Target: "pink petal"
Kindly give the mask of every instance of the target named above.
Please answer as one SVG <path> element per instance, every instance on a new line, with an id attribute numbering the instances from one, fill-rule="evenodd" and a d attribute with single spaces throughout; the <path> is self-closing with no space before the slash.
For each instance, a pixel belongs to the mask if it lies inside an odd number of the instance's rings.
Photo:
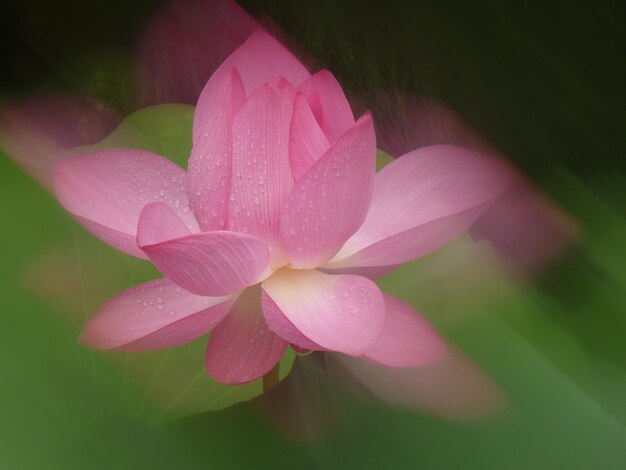
<path id="1" fill-rule="evenodd" d="M 280 235 L 283 246 L 295 268 L 314 268 L 329 260 L 360 226 L 365 218 L 370 201 L 373 185 L 376 153 L 374 131 L 371 117 L 367 113 L 325 153 L 296 184 L 281 210 Z"/>
<path id="2" fill-rule="evenodd" d="M 227 58 L 215 73 L 203 91 L 199 100 L 203 100 L 202 96 L 212 84 L 216 77 L 229 71 L 233 68 L 237 69 L 242 79 L 246 95 L 250 96 L 258 87 L 265 83 L 275 83 L 281 76 L 295 86 L 299 85 L 311 76 L 304 66 L 283 46 L 266 32 L 259 30 L 250 36 L 248 40 Z"/>
<path id="3" fill-rule="evenodd" d="M 264 289 L 260 295 L 263 308 L 263 313 L 271 328 L 274 332 L 294 345 L 302 351 L 313 350 L 324 350 L 324 348 L 307 337 L 289 320 Z"/>
<path id="4" fill-rule="evenodd" d="M 272 85 L 278 90 L 279 90 L 288 97 L 289 101 L 291 102 L 295 101 L 296 95 L 299 94 L 297 90 L 291 83 L 281 76 L 276 83 L 269 83 Z"/>
<path id="5" fill-rule="evenodd" d="M 260 288 L 249 288 L 241 295 L 229 314 L 214 330 L 208 344 L 206 354 L 206 368 L 210 376 L 220 383 L 229 384 L 242 384 L 256 379 L 267 373 L 276 365 L 283 355 L 287 347 L 288 343 L 269 330 L 261 312 L 261 305 L 259 300 Z"/>
<path id="6" fill-rule="evenodd" d="M 322 117 L 320 123 L 326 134 L 330 142 L 333 142 L 354 125 L 355 121 L 351 108 L 341 87 L 333 75 L 328 70 L 321 70 L 312 76 L 298 87 L 306 95 L 317 93 L 322 110 Z"/>
<path id="7" fill-rule="evenodd" d="M 230 294 L 262 280 L 269 270 L 269 252 L 264 242 L 257 238 L 249 235 L 224 231 L 204 232 L 146 245 L 142 242 L 153 240 L 153 235 L 159 232 L 153 228 L 158 222 L 150 217 L 154 214 L 150 211 L 142 215 L 138 231 L 138 243 L 158 269 L 169 279 L 193 293 L 198 295 L 217 296 Z"/>
<path id="8" fill-rule="evenodd" d="M 291 129 L 289 147 L 289 152 L 290 160 L 293 176 L 296 181 L 301 178 L 318 159 L 327 151 L 330 146 L 329 142 L 317 121 L 306 98 L 302 95 L 298 95 L 295 100 L 293 118 L 291 125 Z"/>
<path id="9" fill-rule="evenodd" d="M 281 206 L 293 186 L 293 179 L 289 163 L 289 131 L 292 114 L 292 104 L 284 94 L 268 84 L 257 90 L 246 102 L 234 119 L 233 173 L 228 221 L 227 226 L 229 230 L 253 234 L 271 243 L 278 239 L 278 219 Z"/>
<path id="10" fill-rule="evenodd" d="M 508 179 L 506 169 L 495 160 L 474 151 L 452 146 L 438 145 L 418 149 L 390 163 L 376 175 L 374 192 L 368 214 L 362 226 L 346 243 L 335 257 L 326 267 L 333 268 L 356 266 L 382 266 L 402 263 L 424 255 L 450 241 L 468 228 L 483 213 L 506 186 Z"/>
<path id="11" fill-rule="evenodd" d="M 323 268 L 318 268 L 319 270 L 328 274 L 353 274 L 365 277 L 369 279 L 374 280 L 385 276 L 389 274 L 399 267 L 399 265 L 389 265 L 385 266 L 377 266 L 355 267 L 333 269 Z"/>
<path id="12" fill-rule="evenodd" d="M 292 343 L 291 342 L 290 346 L 294 351 L 295 352 L 299 354 L 307 354 L 311 352 L 312 352 L 312 350 L 305 348 L 299 346 Z"/>
<path id="13" fill-rule="evenodd" d="M 401 367 L 422 366 L 437 362 L 445 356 L 445 344 L 439 337 L 432 326 L 417 312 L 409 305 L 391 296 L 383 294 L 385 301 L 385 322 L 383 331 L 376 344 L 365 353 L 363 357 L 375 363 L 395 367 Z"/>
<path id="14" fill-rule="evenodd" d="M 202 229 L 207 231 L 223 229 L 226 221 L 231 182 L 232 138 L 232 125 L 234 113 L 240 108 L 245 98 L 243 87 L 239 75 L 234 69 L 228 73 L 220 76 L 217 85 L 206 90 L 198 104 L 194 115 L 193 146 L 189 162 L 187 187 L 190 204 Z"/>
<path id="15" fill-rule="evenodd" d="M 222 320 L 234 302 L 235 297 L 200 297 L 187 292 L 166 279 L 159 279 L 136 286 L 116 296 L 100 308 L 87 324 L 81 336 L 81 341 L 89 346 L 100 349 L 116 349 L 128 351 L 148 350 L 173 347 L 193 340 L 206 333 Z"/>
<path id="16" fill-rule="evenodd" d="M 341 259 L 343 252 L 338 253 L 337 257 L 325 266 L 335 271 L 339 268 L 350 267 L 374 267 L 398 265 L 425 255 L 450 242 L 474 223 L 487 208 L 488 203 L 457 214 L 451 215 L 417 226 L 412 229 L 388 236 L 380 241 L 364 248 L 352 256 Z M 350 246 L 346 244 L 346 249 Z"/>
<path id="17" fill-rule="evenodd" d="M 307 101 L 314 116 L 319 125 L 323 124 L 327 127 L 324 123 L 324 112 L 318 92 L 311 93 L 307 97 Z M 329 133 L 328 129 L 326 129 L 324 134 L 328 135 Z"/>
<path id="18" fill-rule="evenodd" d="M 166 204 L 159 202 L 147 204 L 142 210 L 138 223 L 138 233 L 137 242 L 139 246 L 153 245 L 161 242 L 190 235 L 192 233 L 172 208 Z"/>
<path id="19" fill-rule="evenodd" d="M 263 282 L 262 287 L 272 302 L 263 301 L 264 313 L 271 329 L 288 341 L 306 349 L 326 349 L 338 351 L 351 355 L 361 355 L 371 348 L 377 341 L 383 329 L 385 314 L 384 300 L 378 287 L 371 281 L 363 277 L 351 275 L 328 275 L 315 270 L 294 270 L 285 268 L 278 271 Z M 280 310 L 288 322 L 281 321 L 276 309 Z M 310 340 L 307 344 L 302 342 L 302 335 Z"/>
<path id="20" fill-rule="evenodd" d="M 146 258 L 145 254 L 136 245 L 137 225 L 141 209 L 150 202 L 160 201 L 170 205 L 191 231 L 198 231 L 198 226 L 193 214 L 189 211 L 185 187 L 185 172 L 170 161 L 158 155 L 145 151 L 129 149 L 114 149 L 101 151 L 62 160 L 57 164 L 55 174 L 55 191 L 60 202 L 78 221 L 95 235 L 116 248 L 137 257 Z"/>

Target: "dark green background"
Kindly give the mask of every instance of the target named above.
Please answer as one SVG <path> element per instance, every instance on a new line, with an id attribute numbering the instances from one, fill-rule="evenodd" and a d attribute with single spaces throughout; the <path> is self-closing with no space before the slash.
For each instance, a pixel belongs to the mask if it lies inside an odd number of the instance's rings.
<path id="1" fill-rule="evenodd" d="M 582 224 L 582 236 L 567 254 L 532 284 L 514 285 L 499 301 L 480 305 L 481 314 L 463 322 L 438 324 L 447 336 L 482 364 L 501 383 L 511 403 L 511 412 L 499 420 L 477 424 L 453 424 L 413 412 L 336 398 L 345 412 L 340 425 L 312 443 L 296 443 L 278 434 L 252 406 L 243 405 L 158 426 L 147 424 L 132 412 L 142 393 L 126 389 L 124 374 L 75 344 L 78 328 L 63 321 L 57 307 L 34 295 L 24 281 L 25 266 L 50 246 L 83 237 L 50 197 L 5 157 L 0 158 L 0 280 L 0 468 L 329 468 L 626 469 L 626 241 L 624 155 L 626 95 L 626 12 L 623 2 L 399 2 L 320 2 L 242 2 L 251 13 L 266 12 L 352 92 L 375 87 L 398 88 L 440 100 L 455 109 Z M 43 90 L 87 91 L 124 112 L 130 111 L 130 52 L 137 33 L 157 6 L 156 2 L 90 2 L 63 0 L 47 3 L 24 0 L 1 6 L 0 23 L 2 65 L 0 99 L 5 100 Z M 441 311 L 452 307 L 441 300 Z"/>

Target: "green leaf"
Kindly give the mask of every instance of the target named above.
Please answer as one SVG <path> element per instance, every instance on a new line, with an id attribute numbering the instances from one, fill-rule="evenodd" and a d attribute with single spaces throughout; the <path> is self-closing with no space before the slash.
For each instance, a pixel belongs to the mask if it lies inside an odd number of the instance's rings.
<path id="1" fill-rule="evenodd" d="M 385 166 L 389 163 L 394 160 L 394 157 L 384 151 L 380 149 L 377 149 L 376 158 L 376 169 L 377 173 L 379 171 Z"/>

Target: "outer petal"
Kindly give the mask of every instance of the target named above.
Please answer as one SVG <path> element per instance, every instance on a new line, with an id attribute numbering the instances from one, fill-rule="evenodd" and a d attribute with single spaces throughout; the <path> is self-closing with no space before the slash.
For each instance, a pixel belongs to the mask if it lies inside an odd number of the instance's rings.
<path id="1" fill-rule="evenodd" d="M 315 350 L 324 350 L 325 348 L 316 343 L 303 334 L 288 318 L 264 289 L 261 294 L 261 300 L 263 308 L 263 313 L 271 328 L 276 333 L 283 338 L 288 340 L 296 349 L 297 352 L 301 352 Z"/>
<path id="2" fill-rule="evenodd" d="M 278 239 L 278 218 L 281 205 L 288 195 L 293 185 L 288 153 L 289 141 L 289 131 L 292 114 L 292 102 L 281 92 L 268 84 L 257 90 L 246 102 L 234 119 L 233 173 L 228 222 L 228 230 L 253 234 L 271 243 Z"/>
<path id="3" fill-rule="evenodd" d="M 288 96 L 290 100 L 294 101 L 298 92 L 296 88 L 284 77 L 280 76 L 276 82 L 277 83 L 269 83 L 274 86 L 276 89 L 281 91 Z"/>
<path id="4" fill-rule="evenodd" d="M 212 82 L 220 75 L 226 73 L 232 68 L 237 69 L 241 76 L 247 96 L 251 95 L 254 90 L 263 84 L 269 82 L 274 83 L 282 76 L 292 84 L 298 86 L 311 76 L 304 66 L 283 46 L 266 32 L 258 30 L 249 37 L 247 41 L 228 57 L 215 73 L 203 91 L 199 101 L 204 100 L 203 96 L 209 87 L 213 86 Z"/>
<path id="5" fill-rule="evenodd" d="M 240 108 L 245 98 L 243 87 L 239 74 L 233 69 L 228 73 L 220 75 L 214 86 L 208 89 L 199 102 L 194 115 L 194 124 L 193 147 L 189 162 L 187 188 L 190 204 L 202 229 L 207 231 L 223 229 L 226 220 L 231 181 L 232 139 L 232 125 L 234 113 Z"/>
<path id="6" fill-rule="evenodd" d="M 421 257 L 433 251 L 451 241 L 473 224 L 488 207 L 487 203 L 460 213 L 443 217 L 396 234 L 391 234 L 386 238 L 362 249 L 352 256 L 341 259 L 343 249 L 326 267 L 332 269 L 352 267 L 376 267 L 396 265 Z M 348 248 L 348 243 L 343 247 Z"/>
<path id="7" fill-rule="evenodd" d="M 213 298 L 196 296 L 182 289 L 166 279 L 159 279 L 136 286 L 118 295 L 103 305 L 89 321 L 81 336 L 81 342 L 99 349 L 114 349 L 130 351 L 158 349 L 173 347 L 193 340 L 207 332 L 223 319 L 235 300 L 234 296 Z"/>
<path id="8" fill-rule="evenodd" d="M 58 163 L 55 173 L 55 191 L 60 203 L 84 226 L 99 238 L 118 249 L 137 257 L 146 258 L 145 254 L 137 247 L 136 240 L 137 225 L 141 209 L 150 202 L 161 201 L 170 205 L 191 231 L 198 231 L 197 222 L 189 210 L 185 188 L 185 172 L 168 160 L 160 156 L 146 151 L 127 149 L 115 149 L 102 151 L 65 159 Z"/>
<path id="9" fill-rule="evenodd" d="M 474 151 L 452 146 L 438 145 L 423 148 L 413 151 L 385 166 L 376 176 L 372 202 L 363 225 L 346 243 L 327 267 L 336 268 L 355 266 L 381 266 L 402 263 L 426 254 L 453 239 L 466 229 L 482 214 L 505 187 L 508 182 L 507 172 L 497 161 Z"/>
<path id="10" fill-rule="evenodd" d="M 264 313 L 271 329 L 277 332 L 283 338 L 301 347 L 309 349 L 328 349 L 343 352 L 350 355 L 361 355 L 371 348 L 377 341 L 382 331 L 385 317 L 383 296 L 377 286 L 371 281 L 363 277 L 352 275 L 329 275 L 313 270 L 293 270 L 285 268 L 276 272 L 261 285 L 272 302 L 263 302 Z M 279 317 L 276 308 L 280 310 L 288 322 L 276 321 Z M 310 339 L 307 344 L 302 343 L 302 336 Z"/>
<path id="11" fill-rule="evenodd" d="M 270 371 L 278 362 L 286 350 L 288 343 L 269 330 L 261 312 L 261 307 L 259 299 L 260 289 L 256 288 L 250 288 L 243 293 L 235 304 L 228 316 L 214 329 L 208 344 L 206 354 L 206 367 L 209 375 L 219 382 L 227 384 L 239 384 L 255 380 Z"/>
<path id="12" fill-rule="evenodd" d="M 302 177 L 309 169 L 329 148 L 330 144 L 326 136 L 317 121 L 306 98 L 300 93 L 296 98 L 294 105 L 294 111 L 291 126 L 289 145 L 289 155 L 293 176 L 296 181 Z"/>
<path id="13" fill-rule="evenodd" d="M 376 149 L 374 131 L 371 117 L 367 113 L 325 153 L 296 184 L 292 192 L 282 208 L 280 223 L 280 238 L 294 268 L 316 268 L 330 259 L 363 222 L 370 202 L 374 178 Z"/>
<path id="14" fill-rule="evenodd" d="M 354 125 L 355 121 L 349 104 L 341 87 L 333 75 L 328 70 L 321 70 L 300 85 L 299 90 L 308 96 L 317 93 L 322 110 L 322 114 L 320 124 L 331 143 Z"/>
<path id="15" fill-rule="evenodd" d="M 383 294 L 385 301 L 386 315 L 383 331 L 376 344 L 365 353 L 362 357 L 375 363 L 395 367 L 401 367 L 422 366 L 437 362 L 445 356 L 445 344 L 426 320 L 409 305 L 396 299 L 391 296 Z"/>
<path id="16" fill-rule="evenodd" d="M 186 236 L 192 233 L 169 205 L 159 202 L 147 204 L 141 212 L 138 224 L 138 246 L 153 245 L 165 241 Z"/>
<path id="17" fill-rule="evenodd" d="M 154 226 L 159 222 L 152 217 L 157 214 L 147 209 L 140 220 L 138 231 L 138 243 L 158 269 L 168 278 L 191 292 L 198 295 L 217 296 L 231 294 L 259 281 L 265 276 L 269 269 L 269 252 L 264 242 L 258 238 L 245 234 L 221 231 L 199 233 L 155 243 L 153 236 L 156 232 Z"/>
<path id="18" fill-rule="evenodd" d="M 354 267 L 333 269 L 319 268 L 319 270 L 328 274 L 353 274 L 365 277 L 374 280 L 385 276 L 389 274 L 399 267 L 399 265 L 386 265 L 388 266 Z"/>

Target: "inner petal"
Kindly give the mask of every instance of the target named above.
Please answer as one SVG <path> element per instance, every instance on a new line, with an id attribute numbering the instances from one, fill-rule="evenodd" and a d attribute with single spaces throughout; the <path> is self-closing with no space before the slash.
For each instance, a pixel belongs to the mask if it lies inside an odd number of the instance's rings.
<path id="1" fill-rule="evenodd" d="M 328 349 L 352 355 L 361 355 L 375 344 L 382 332 L 385 316 L 384 299 L 378 287 L 369 279 L 354 275 L 330 275 L 314 270 L 298 270 L 282 267 L 262 283 L 263 291 L 262 302 L 264 315 L 271 329 L 280 336 L 294 344 L 307 349 Z"/>

